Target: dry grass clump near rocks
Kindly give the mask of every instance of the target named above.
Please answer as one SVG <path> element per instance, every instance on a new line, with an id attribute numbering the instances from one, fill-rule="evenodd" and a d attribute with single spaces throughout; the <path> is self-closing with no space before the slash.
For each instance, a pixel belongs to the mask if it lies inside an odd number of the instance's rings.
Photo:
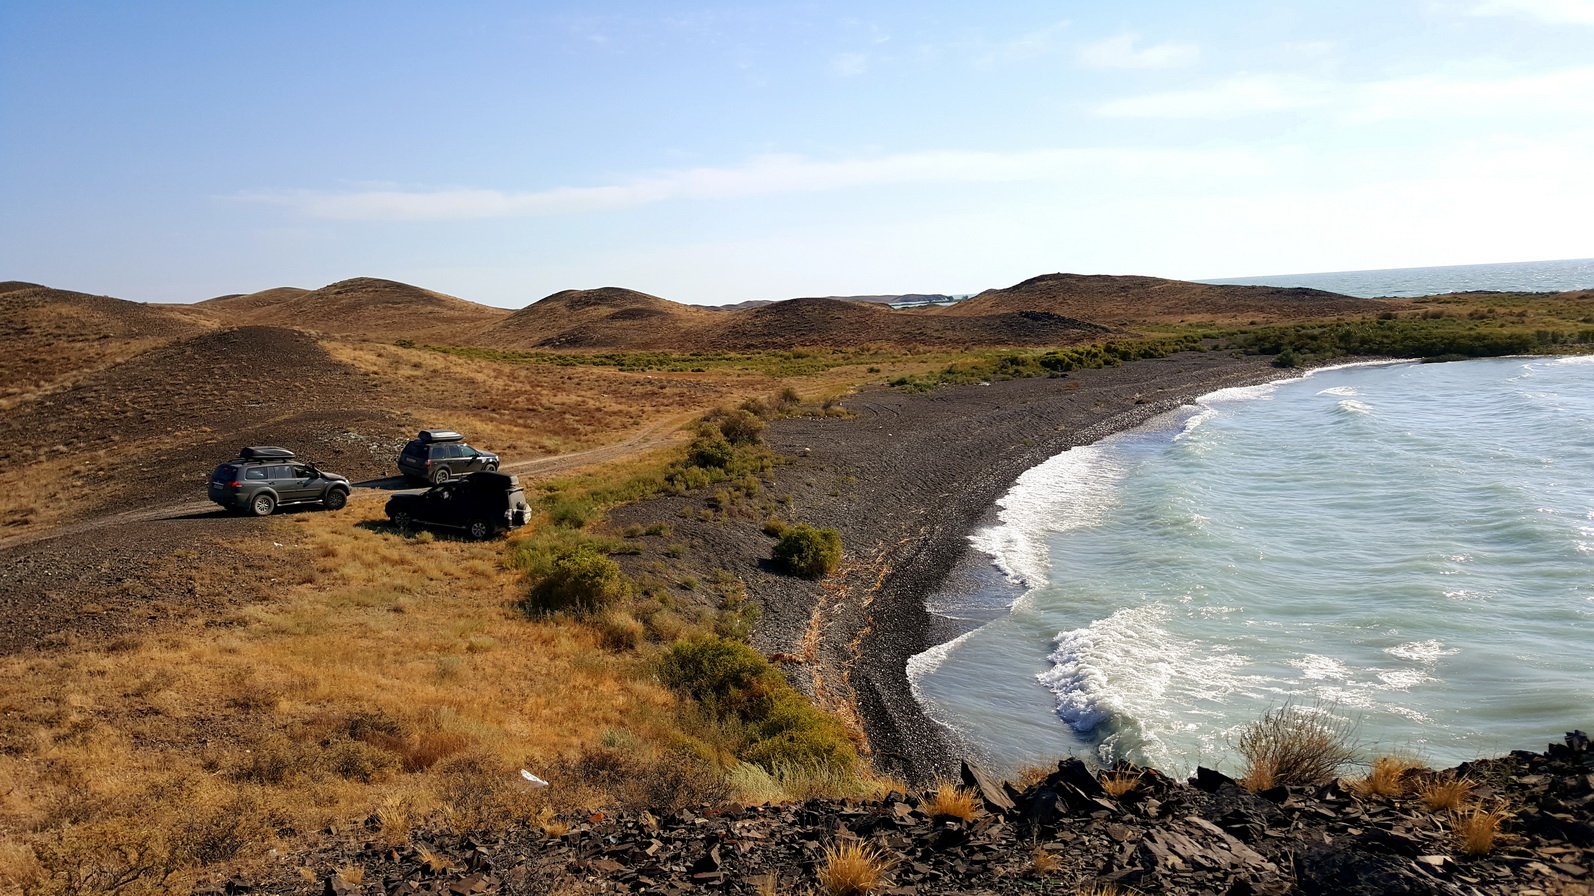
<path id="1" fill-rule="evenodd" d="M 1266 711 L 1261 718 L 1242 729 L 1235 742 L 1235 748 L 1245 762 L 1240 784 L 1255 793 L 1279 786 L 1319 786 L 1335 779 L 1340 769 L 1353 761 L 1358 753 L 1354 745 L 1355 723 L 1338 717 L 1321 707 L 1306 709 L 1289 704 Z"/>
<path id="2" fill-rule="evenodd" d="M 884 852 L 873 846 L 855 842 L 847 842 L 826 849 L 817 876 L 820 892 L 829 896 L 864 896 L 878 892 L 886 886 L 891 864 Z"/>
<path id="3" fill-rule="evenodd" d="M 1508 810 L 1500 806 L 1490 807 L 1474 806 L 1468 809 L 1458 810 L 1451 815 L 1451 826 L 1456 838 L 1458 850 L 1469 856 L 1481 856 L 1492 852 L 1502 837 L 1501 827 L 1512 816 Z"/>
<path id="4" fill-rule="evenodd" d="M 935 819 L 955 819 L 966 822 L 971 821 L 980 813 L 981 808 L 978 796 L 973 789 L 959 786 L 949 782 L 942 782 L 924 803 L 924 811 Z"/>
<path id="5" fill-rule="evenodd" d="M 1364 797 L 1380 797 L 1393 798 L 1407 795 L 1416 782 L 1418 774 L 1424 770 L 1424 765 L 1413 757 L 1397 756 L 1379 756 L 1373 762 L 1366 776 L 1348 781 L 1347 786 L 1353 792 Z"/>
<path id="6" fill-rule="evenodd" d="M 1100 774 L 1098 778 L 1103 789 L 1109 796 L 1115 799 L 1119 799 L 1134 791 L 1139 784 L 1144 773 L 1140 771 L 1108 771 Z"/>
<path id="7" fill-rule="evenodd" d="M 1450 774 L 1428 778 L 1419 784 L 1417 790 L 1418 799 L 1431 811 L 1455 811 L 1467 802 L 1477 784 L 1466 776 Z"/>

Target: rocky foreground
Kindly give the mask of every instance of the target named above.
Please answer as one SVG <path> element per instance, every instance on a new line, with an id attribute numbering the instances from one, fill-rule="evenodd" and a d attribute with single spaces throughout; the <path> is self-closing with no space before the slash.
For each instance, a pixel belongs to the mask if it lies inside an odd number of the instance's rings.
<path id="1" fill-rule="evenodd" d="M 315 872 L 274 884 L 233 881 L 200 889 L 197 893 L 456 894 L 497 893 L 821 893 L 827 850 L 850 842 L 876 849 L 889 869 L 875 892 L 894 895 L 1039 893 L 1296 894 L 1588 894 L 1594 876 L 1594 755 L 1583 732 L 1574 732 L 1542 754 L 1523 751 L 1466 764 L 1449 773 L 1477 783 L 1470 802 L 1509 809 L 1496 844 L 1485 854 L 1469 855 L 1460 845 L 1453 813 L 1430 810 L 1415 798 L 1362 796 L 1341 781 L 1318 788 L 1281 787 L 1253 795 L 1220 773 L 1203 768 L 1186 783 L 1143 769 L 1133 790 L 1114 799 L 1082 762 L 1066 759 L 1054 773 L 1022 789 L 964 766 L 964 781 L 979 797 L 971 819 L 930 815 L 930 798 L 895 793 L 878 802 L 814 801 L 795 805 L 705 808 L 666 815 L 594 813 L 571 820 L 562 834 L 526 827 L 484 835 L 415 833 L 404 846 L 379 845 L 379 820 L 314 856 Z"/>

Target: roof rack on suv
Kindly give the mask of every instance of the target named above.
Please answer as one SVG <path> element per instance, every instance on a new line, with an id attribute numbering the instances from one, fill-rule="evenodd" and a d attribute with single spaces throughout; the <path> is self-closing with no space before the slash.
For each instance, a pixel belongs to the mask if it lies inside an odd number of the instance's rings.
<path id="1" fill-rule="evenodd" d="M 449 430 L 421 430 L 418 435 L 419 439 L 423 442 L 429 443 L 434 442 L 443 442 L 462 441 L 464 437 L 460 433 Z"/>
<path id="2" fill-rule="evenodd" d="M 291 450 L 274 446 L 249 446 L 241 449 L 240 456 L 245 459 L 290 459 L 296 456 Z"/>

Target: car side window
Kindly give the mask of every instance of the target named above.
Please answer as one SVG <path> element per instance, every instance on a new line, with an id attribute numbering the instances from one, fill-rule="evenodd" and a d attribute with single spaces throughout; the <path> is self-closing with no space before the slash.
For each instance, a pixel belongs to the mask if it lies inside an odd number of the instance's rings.
<path id="1" fill-rule="evenodd" d="M 267 479 L 267 470 L 263 467 L 255 466 L 246 468 L 244 478 L 251 481 L 262 481 Z"/>
<path id="2" fill-rule="evenodd" d="M 460 457 L 467 458 L 476 456 L 479 452 L 475 449 L 467 444 L 461 443 L 457 448 Z"/>
<path id="3" fill-rule="evenodd" d="M 278 480 L 292 478 L 289 465 L 275 465 L 268 468 L 268 478 L 272 480 Z"/>
<path id="4" fill-rule="evenodd" d="M 296 464 L 291 466 L 292 478 L 307 478 L 311 475 L 309 470 L 305 465 Z"/>

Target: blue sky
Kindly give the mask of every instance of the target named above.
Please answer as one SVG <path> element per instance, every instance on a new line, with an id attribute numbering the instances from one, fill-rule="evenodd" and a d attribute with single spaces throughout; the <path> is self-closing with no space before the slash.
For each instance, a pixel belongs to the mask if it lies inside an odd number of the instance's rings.
<path id="1" fill-rule="evenodd" d="M 560 289 L 616 285 L 702 305 L 806 295 L 976 291 L 1056 270 L 1195 278 L 1594 256 L 1594 0 L 1349 0 L 1331 5 L 1279 2 L 673 4 L 669 3 L 86 3 L 9 0 L 0 6 L 0 277 L 148 301 L 187 301 L 284 285 L 312 288 L 352 276 L 384 276 L 501 307 L 520 307 Z"/>

